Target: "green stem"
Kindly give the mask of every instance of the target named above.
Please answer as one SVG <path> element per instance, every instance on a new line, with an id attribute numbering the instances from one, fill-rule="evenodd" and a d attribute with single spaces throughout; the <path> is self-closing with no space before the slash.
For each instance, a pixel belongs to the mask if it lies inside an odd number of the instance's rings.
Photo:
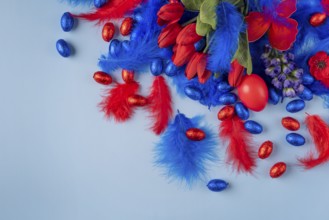
<path id="1" fill-rule="evenodd" d="M 195 22 L 196 20 L 197 22 L 197 17 L 195 17 L 190 20 L 186 22 L 182 25 L 184 27 L 190 24 Z"/>

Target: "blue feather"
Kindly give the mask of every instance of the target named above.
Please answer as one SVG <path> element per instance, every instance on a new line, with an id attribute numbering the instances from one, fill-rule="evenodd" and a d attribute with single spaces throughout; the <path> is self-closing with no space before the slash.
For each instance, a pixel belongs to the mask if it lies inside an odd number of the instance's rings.
<path id="1" fill-rule="evenodd" d="M 169 59 L 172 53 L 169 49 L 160 49 L 157 42 L 158 36 L 161 30 L 157 23 L 157 13 L 160 8 L 166 2 L 163 0 L 150 0 L 145 3 L 139 8 L 137 10 L 135 14 L 138 13 L 139 21 L 135 25 L 134 29 L 131 35 L 131 39 L 126 49 L 122 49 L 120 53 L 115 56 L 112 56 L 109 54 L 100 58 L 99 65 L 103 71 L 108 72 L 112 72 L 117 69 L 121 68 L 141 72 L 145 71 L 148 66 L 154 58 L 158 58 Z"/>
<path id="2" fill-rule="evenodd" d="M 211 162 L 217 161 L 215 136 L 208 127 L 200 127 L 199 125 L 201 118 L 197 117 L 191 119 L 187 118 L 184 114 L 178 113 L 174 120 L 169 125 L 165 133 L 161 137 L 161 141 L 156 146 L 155 151 L 156 165 L 165 169 L 164 173 L 168 176 L 170 180 L 178 180 L 186 183 L 190 186 L 195 182 L 206 177 L 207 165 Z M 203 130 L 207 137 L 201 141 L 192 141 L 187 138 L 185 132 L 191 128 L 198 128 Z"/>
<path id="3" fill-rule="evenodd" d="M 210 70 L 213 72 L 228 72 L 230 69 L 230 65 L 232 60 L 235 53 L 238 48 L 239 36 L 241 31 L 245 30 L 244 24 L 244 20 L 242 14 L 238 12 L 236 8 L 231 3 L 223 2 L 218 5 L 217 12 L 217 26 L 216 30 L 211 38 L 211 43 L 209 51 L 208 68 Z"/>
<path id="4" fill-rule="evenodd" d="M 72 5 L 90 5 L 95 1 L 93 0 L 60 0 L 63 2 L 67 2 Z"/>

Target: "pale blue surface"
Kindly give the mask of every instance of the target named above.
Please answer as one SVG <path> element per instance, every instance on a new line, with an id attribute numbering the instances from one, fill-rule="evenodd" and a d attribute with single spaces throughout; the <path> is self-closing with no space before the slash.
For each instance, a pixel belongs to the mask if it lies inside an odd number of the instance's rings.
<path id="1" fill-rule="evenodd" d="M 295 165 L 297 156 L 303 156 L 310 149 L 310 145 L 296 148 L 285 143 L 286 132 L 280 127 L 280 117 L 288 115 L 284 112 L 285 106 L 270 107 L 260 114 L 251 114 L 251 119 L 260 122 L 265 128 L 264 133 L 257 138 L 259 142 L 269 139 L 274 140 L 276 148 L 271 158 L 264 161 L 258 161 L 259 166 L 254 176 L 237 175 L 221 162 L 211 172 L 210 178 L 222 178 L 230 182 L 230 189 L 221 193 L 214 193 L 207 190 L 206 183 L 201 183 L 190 190 L 175 183 L 168 183 L 159 170 L 152 166 L 152 147 L 158 138 L 148 131 L 149 122 L 144 112 L 138 111 L 133 120 L 123 125 L 116 125 L 112 122 L 105 120 L 97 107 L 103 88 L 95 83 L 92 78 L 92 73 L 97 70 L 96 62 L 101 52 L 107 51 L 107 44 L 102 41 L 100 33 L 102 29 L 83 22 L 73 32 L 65 33 L 61 30 L 59 22 L 61 15 L 70 8 L 55 1 L 36 0 L 32 1 L 13 0 L 2 2 L 1 12 L 0 83 L 0 220 L 203 220 L 239 220 L 243 219 L 264 220 L 294 219 L 303 220 L 313 219 L 322 220 L 329 219 L 328 205 L 329 201 L 329 164 L 304 173 Z M 206 114 L 208 122 L 217 130 L 216 108 L 211 112 L 194 102 L 180 99 L 176 98 L 176 106 L 189 117 L 199 113 Z M 76 55 L 68 59 L 60 58 L 55 49 L 55 43 L 60 37 L 66 40 L 76 47 Z M 279 161 L 285 161 L 289 164 L 288 171 L 282 178 L 274 180 L 269 177 L 268 171 L 272 164 Z M 318 99 L 314 102 L 309 103 L 306 110 L 310 113 L 319 112 L 329 122 L 328 111 L 322 108 L 322 101 Z M 150 84 L 150 76 L 140 78 L 145 92 Z M 305 113 L 296 114 L 297 119 L 303 120 Z M 225 151 L 222 145 L 219 150 L 222 159 Z M 302 134 L 308 133 L 303 129 Z"/>

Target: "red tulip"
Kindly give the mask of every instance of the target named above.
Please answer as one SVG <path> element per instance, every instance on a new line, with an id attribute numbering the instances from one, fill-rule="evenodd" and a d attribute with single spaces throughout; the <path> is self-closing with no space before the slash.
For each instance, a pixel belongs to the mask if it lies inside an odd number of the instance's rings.
<path id="1" fill-rule="evenodd" d="M 244 71 L 244 67 L 235 59 L 231 64 L 231 69 L 228 76 L 228 79 L 230 86 L 234 87 L 238 87 L 242 80 Z"/>
<path id="2" fill-rule="evenodd" d="M 203 53 L 201 58 L 197 66 L 197 70 L 199 82 L 203 84 L 208 80 L 212 73 L 210 73 L 212 72 L 206 69 L 207 63 L 207 55 Z"/>
<path id="3" fill-rule="evenodd" d="M 184 6 L 180 3 L 176 2 L 178 3 L 173 3 L 167 4 L 161 7 L 157 14 L 158 18 L 158 24 L 161 26 L 167 24 L 173 23 L 177 23 L 180 19 L 182 16 L 184 12 Z"/>
<path id="4" fill-rule="evenodd" d="M 173 56 L 172 59 L 173 63 L 177 66 L 182 66 L 188 63 L 192 57 L 195 52 L 195 48 L 193 44 L 191 45 L 178 45 L 176 51 Z"/>
<path id="5" fill-rule="evenodd" d="M 163 48 L 168 47 L 175 44 L 176 40 L 176 39 L 182 28 L 181 27 L 178 23 L 173 23 L 164 28 L 161 32 L 158 38 L 158 44 L 160 48 Z"/>
<path id="6" fill-rule="evenodd" d="M 176 42 L 177 44 L 182 45 L 188 45 L 193 44 L 197 42 L 203 38 L 203 37 L 198 35 L 196 32 L 196 23 L 191 23 L 183 28 L 177 37 Z"/>
<path id="7" fill-rule="evenodd" d="M 189 80 L 193 78 L 196 74 L 198 74 L 198 78 L 200 83 L 205 83 L 211 75 L 211 73 L 210 71 L 206 69 L 207 61 L 207 55 L 204 53 L 194 53 L 194 54 L 190 60 L 185 70 L 186 76 Z"/>

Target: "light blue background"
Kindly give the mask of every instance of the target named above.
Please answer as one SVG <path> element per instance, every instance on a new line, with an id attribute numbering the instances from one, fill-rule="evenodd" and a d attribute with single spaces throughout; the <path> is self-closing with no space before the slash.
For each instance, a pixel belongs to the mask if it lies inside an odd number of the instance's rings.
<path id="1" fill-rule="evenodd" d="M 303 147 L 297 148 L 287 145 L 284 140 L 286 133 L 280 126 L 280 119 L 288 114 L 284 111 L 284 105 L 268 107 L 263 113 L 252 114 L 252 118 L 263 124 L 266 131 L 256 139 L 257 144 L 269 139 L 275 142 L 275 150 L 270 159 L 258 162 L 258 167 L 254 176 L 236 174 L 223 163 L 225 150 L 223 145 L 218 146 L 222 161 L 212 168 L 209 178 L 223 178 L 231 183 L 231 189 L 221 193 L 213 193 L 207 190 L 205 181 L 189 189 L 174 182 L 170 183 L 161 175 L 161 171 L 152 165 L 152 147 L 159 139 L 148 130 L 150 123 L 145 112 L 139 110 L 131 122 L 117 125 L 113 122 L 104 119 L 97 106 L 104 88 L 95 83 L 92 78 L 99 55 L 107 50 L 107 45 L 100 38 L 101 28 L 81 21 L 76 29 L 70 33 L 62 32 L 59 25 L 60 15 L 70 8 L 54 0 L 50 1 L 38 0 L 31 1 L 11 0 L 1 2 L 0 87 L 0 220 L 7 220 L 182 220 L 225 219 L 236 220 L 247 219 L 260 220 L 297 219 L 302 220 L 310 219 L 325 220 L 329 219 L 329 166 L 325 165 L 306 172 L 296 165 L 296 157 L 305 155 L 311 147 L 309 143 Z M 176 107 L 189 116 L 205 114 L 207 120 L 216 132 L 218 125 L 216 115 L 218 108 L 211 111 L 189 100 L 183 100 L 174 95 Z M 68 59 L 60 58 L 55 49 L 55 41 L 60 38 L 64 38 L 76 48 L 76 55 Z M 270 167 L 277 161 L 285 161 L 288 165 L 288 172 L 281 179 L 271 179 L 268 174 Z M 322 101 L 318 98 L 307 106 L 306 112 L 321 114 L 328 121 L 328 110 L 322 109 Z M 144 95 L 151 82 L 149 74 L 138 78 L 144 86 Z M 301 113 L 294 116 L 303 121 L 305 114 Z M 310 140 L 304 128 L 301 132 Z M 74 11 L 82 10 L 75 7 Z"/>

